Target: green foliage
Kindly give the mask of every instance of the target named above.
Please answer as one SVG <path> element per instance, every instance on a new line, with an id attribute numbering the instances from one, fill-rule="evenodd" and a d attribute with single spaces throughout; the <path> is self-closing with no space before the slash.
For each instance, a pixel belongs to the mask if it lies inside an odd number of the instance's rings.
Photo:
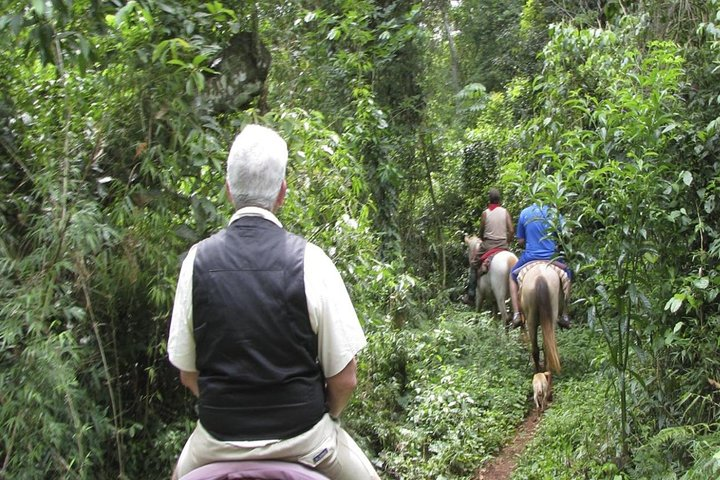
<path id="1" fill-rule="evenodd" d="M 3 426 L 4 476 L 87 478 L 91 474 L 133 478 L 166 475 L 187 436 L 192 405 L 164 361 L 166 327 L 180 260 L 191 244 L 223 226 L 230 211 L 222 192 L 225 153 L 234 133 L 251 120 L 273 124 L 287 136 L 291 151 L 290 193 L 283 219 L 289 227 L 321 245 L 334 257 L 353 294 L 367 309 L 390 302 L 403 309 L 414 280 L 403 276 L 397 285 L 379 282 L 403 273 L 376 260 L 377 236 L 369 228 L 373 211 L 355 140 L 348 142 L 329 129 L 321 114 L 287 110 L 261 118 L 255 113 L 212 118 L 202 96 L 209 60 L 221 49 L 215 41 L 243 26 L 245 21 L 216 2 L 208 4 L 162 4 L 130 2 L 118 11 L 106 10 L 105 22 L 85 32 L 104 59 L 86 70 L 69 55 L 51 65 L 19 61 L 24 52 L 16 48 L 4 50 L 1 59 L 8 79 L 3 106 L 11 120 L 3 123 L 3 175 L 2 230 L 2 371 L 0 383 L 7 386 L 0 413 Z M 28 404 L 38 413 L 34 416 L 21 415 Z M 60 18 L 51 15 L 46 20 L 65 27 Z M 158 454 L 145 456 L 150 444 Z M 27 31 L 19 30 L 16 38 L 20 42 Z"/>
<path id="2" fill-rule="evenodd" d="M 528 359 L 513 337 L 508 336 L 487 317 L 466 316 L 450 309 L 436 322 L 398 331 L 390 328 L 374 329 L 370 335 L 368 348 L 361 358 L 361 374 L 370 380 L 361 385 L 356 400 L 350 410 L 349 426 L 375 447 L 384 471 L 393 478 L 466 478 L 505 442 L 527 407 L 526 399 L 528 385 L 523 373 Z"/>
<path id="3" fill-rule="evenodd" d="M 457 41 L 459 54 L 468 84 L 474 82 L 483 84 L 490 91 L 500 91 L 504 83 L 512 77 L 514 62 L 510 57 L 520 26 L 518 20 L 523 9 L 524 1 L 475 1 L 463 2 L 451 12 L 462 35 Z"/>
<path id="4" fill-rule="evenodd" d="M 393 264 L 380 261 L 377 255 L 380 242 L 379 237 L 372 228 L 372 216 L 374 208 L 362 166 L 357 160 L 351 137 L 341 136 L 330 129 L 321 113 L 298 110 L 287 110 L 279 113 L 271 112 L 266 118 L 274 122 L 287 140 L 291 154 L 288 169 L 288 192 L 285 205 L 279 212 L 280 219 L 289 230 L 303 235 L 323 248 L 335 262 L 359 309 L 372 313 L 376 308 L 403 310 L 410 305 L 415 280 Z"/>
<path id="5" fill-rule="evenodd" d="M 606 349 L 599 330 L 591 328 L 576 329 L 562 331 L 558 337 L 558 346 L 563 362 L 563 373 L 553 376 L 553 399 L 549 409 L 544 412 L 533 439 L 518 458 L 519 462 L 511 478 L 522 479 L 541 479 L 560 478 L 565 479 L 588 478 L 622 478 L 620 468 L 614 463 L 620 451 L 618 440 L 619 436 L 618 425 L 615 419 L 619 413 L 618 401 L 607 396 L 614 380 L 598 369 L 598 360 Z"/>
<path id="6" fill-rule="evenodd" d="M 192 403 L 164 359 L 166 329 L 180 259 L 190 246 L 223 226 L 231 210 L 222 191 L 225 152 L 235 133 L 251 120 L 278 127 L 290 144 L 289 197 L 280 218 L 287 227 L 321 245 L 339 265 L 371 341 L 361 363 L 361 385 L 347 421 L 388 476 L 410 478 L 466 478 L 506 440 L 527 407 L 526 350 L 482 317 L 460 314 L 449 307 L 447 282 L 462 283 L 466 267 L 460 232 L 473 232 L 490 186 L 501 187 L 506 207 L 516 214 L 532 198 L 558 207 L 567 220 L 559 241 L 576 274 L 576 318 L 588 320 L 588 334 L 560 335 L 565 374 L 557 383 L 558 402 L 547 414 L 533 452 L 519 467 L 517 478 L 633 477 L 710 478 L 718 475 L 718 426 L 720 247 L 720 181 L 717 79 L 719 56 L 718 0 L 704 1 L 597 2 L 475 1 L 430 3 L 353 1 L 223 3 L 218 1 L 6 1 L 0 9 L 0 291 L 0 446 L 3 478 L 141 478 L 166 475 L 193 423 Z M 258 80 L 225 101 L 216 89 L 230 78 L 217 66 L 231 38 L 250 46 L 257 68 L 235 67 Z M 240 113 L 257 94 L 256 108 Z"/>
<path id="7" fill-rule="evenodd" d="M 544 52 L 545 74 L 535 85 L 541 107 L 525 128 L 527 148 L 535 152 L 532 171 L 519 173 L 520 190 L 537 200 L 556 206 L 570 217 L 580 236 L 571 242 L 562 234 L 560 240 L 569 259 L 582 258 L 577 272 L 592 274 L 597 293 L 591 297 L 591 322 L 598 321 L 602 326 L 610 353 L 609 359 L 619 375 L 617 388 L 620 400 L 621 433 L 628 429 L 627 374 L 640 379 L 630 357 L 659 353 L 645 348 L 665 328 L 651 312 L 659 309 L 658 293 L 667 294 L 657 283 L 671 276 L 671 266 L 665 261 L 673 257 L 668 249 L 674 229 L 665 214 L 673 199 L 668 193 L 679 172 L 672 150 L 677 128 L 683 128 L 678 92 L 682 85 L 682 61 L 673 43 L 651 43 L 642 50 L 633 45 L 636 25 L 626 18 L 627 27 L 616 32 L 605 32 L 558 27 Z M 591 254 L 577 251 L 574 244 L 598 243 L 599 249 Z M 645 267 L 649 263 L 654 265 L 653 275 L 649 275 Z M 623 438 L 623 447 L 627 449 L 627 439 Z"/>
<path id="8" fill-rule="evenodd" d="M 614 384 L 620 400 L 621 435 L 631 431 L 639 437 L 620 439 L 627 462 L 629 445 L 653 430 L 693 419 L 702 422 L 716 418 L 717 399 L 705 380 L 717 377 L 716 309 L 705 310 L 717 295 L 714 271 L 715 260 L 708 254 L 708 245 L 718 236 L 707 220 L 715 215 L 714 198 L 717 167 L 707 154 L 715 149 L 715 127 L 706 128 L 709 115 L 699 115 L 696 121 L 684 100 L 688 86 L 682 49 L 672 42 L 648 42 L 645 22 L 625 17 L 622 25 L 605 30 L 581 30 L 557 25 L 543 55 L 543 75 L 535 78 L 530 90 L 520 83 L 509 86 L 498 110 L 526 120 L 521 130 L 512 122 L 494 122 L 503 115 L 482 116 L 469 138 L 489 141 L 500 154 L 498 184 L 513 186 L 509 202 L 511 210 L 518 200 L 529 198 L 558 207 L 568 220 L 559 240 L 576 273 L 575 294 L 587 298 L 589 325 L 601 325 L 609 350 L 598 359 L 620 372 Z M 686 148 L 687 132 L 695 132 L 694 149 Z M 688 466 L 688 457 L 680 455 L 672 461 Z M 704 171 L 702 184 L 698 184 L 697 171 Z M 678 250 L 693 251 L 692 255 L 678 255 Z M 680 319 L 672 312 L 686 312 Z M 530 97 L 534 109 L 526 108 Z"/>
<path id="9" fill-rule="evenodd" d="M 612 420 L 620 414 L 617 403 L 608 403 L 605 393 L 612 383 L 607 380 L 590 375 L 578 380 L 570 379 L 554 382 L 553 402 L 550 408 L 545 412 L 534 438 L 527 446 L 511 478 L 536 480 L 543 479 L 608 478 L 620 479 L 628 477 L 622 475 L 618 466 L 611 461 L 620 453 L 618 438 L 617 423 Z"/>
<path id="10" fill-rule="evenodd" d="M 108 476 L 134 478 L 167 474 L 180 445 L 171 456 L 132 456 L 138 447 L 152 445 L 154 436 L 165 429 L 165 421 L 185 413 L 174 377 L 163 360 L 165 324 L 172 301 L 180 254 L 195 240 L 204 236 L 225 216 L 213 206 L 221 196 L 222 172 L 214 169 L 228 144 L 215 119 L 199 116 L 198 104 L 186 97 L 186 80 L 171 63 L 153 63 L 153 40 L 165 33 L 161 12 L 132 2 L 115 14 L 110 25 L 82 20 L 89 2 L 75 2 L 72 9 L 37 11 L 45 2 L 34 2 L 36 10 L 25 10 L 26 22 L 12 32 L 0 59 L 4 73 L 2 139 L 1 267 L 2 273 L 1 383 L 5 388 L 0 415 L 4 460 L 1 476 L 9 478 L 92 478 Z M 76 54 L 75 46 L 62 31 L 67 28 L 78 28 L 77 38 L 87 38 L 103 59 L 88 66 Z M 52 63 L 42 55 L 43 44 L 22 48 L 24 42 L 46 41 L 33 33 L 38 25 L 51 30 Z M 2 27 L 13 28 L 15 16 L 9 13 Z M 209 39 L 198 36 L 187 45 L 197 46 Z M 172 410 L 161 405 L 164 400 L 175 404 Z M 200 69 L 203 60 L 193 62 Z"/>
<path id="11" fill-rule="evenodd" d="M 371 217 L 383 243 L 380 253 L 383 261 L 401 261 L 402 247 L 399 242 L 404 227 L 396 214 L 403 180 L 412 169 L 415 134 L 422 104 L 415 73 L 420 60 L 415 43 L 418 36 L 418 10 L 411 1 L 394 2 L 388 6 L 369 1 L 320 2 L 311 10 L 296 10 L 290 42 L 287 49 L 279 49 L 279 54 L 288 60 L 279 71 L 281 82 L 288 82 L 287 87 L 273 92 L 280 102 L 320 111 L 329 119 L 329 126 L 342 135 L 352 149 L 352 154 L 362 167 L 375 210 Z M 302 103 L 296 103 L 299 99 L 291 92 L 303 92 Z"/>
<path id="12" fill-rule="evenodd" d="M 717 423 L 713 425 L 701 424 L 666 428 L 651 437 L 648 442 L 641 446 L 635 454 L 634 459 L 636 466 L 633 472 L 633 477 L 646 478 L 680 478 L 684 479 L 715 478 L 720 472 L 720 436 Z"/>

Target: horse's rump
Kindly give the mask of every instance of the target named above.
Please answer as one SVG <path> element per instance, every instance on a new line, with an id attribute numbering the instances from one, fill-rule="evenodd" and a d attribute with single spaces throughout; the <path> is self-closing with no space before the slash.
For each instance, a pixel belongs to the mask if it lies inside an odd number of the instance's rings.
<path id="1" fill-rule="evenodd" d="M 526 275 L 535 267 L 542 267 L 546 269 L 549 269 L 555 272 L 559 278 L 563 294 L 565 298 L 569 298 L 570 281 L 565 264 L 556 261 L 540 260 L 534 260 L 536 261 L 531 261 L 521 267 L 517 274 L 518 284 L 520 294 L 522 290 L 523 281 Z"/>
<path id="2" fill-rule="evenodd" d="M 529 269 L 522 268 L 523 276 L 520 285 L 520 297 L 522 310 L 525 315 L 526 323 L 532 344 L 532 353 L 536 371 L 539 371 L 539 350 L 537 338 L 537 327 L 543 328 L 543 348 L 545 355 L 546 369 L 556 372 L 560 372 L 560 362 L 555 335 L 555 323 L 559 313 L 561 297 L 561 279 L 556 269 L 546 262 L 533 265 Z"/>
<path id="3" fill-rule="evenodd" d="M 487 273 L 479 277 L 477 285 L 476 303 L 479 310 L 484 298 L 490 297 L 494 299 L 495 309 L 500 315 L 503 324 L 508 323 L 508 316 L 506 302 L 509 298 L 509 273 L 517 261 L 515 254 L 508 250 L 501 250 L 494 254 Z"/>

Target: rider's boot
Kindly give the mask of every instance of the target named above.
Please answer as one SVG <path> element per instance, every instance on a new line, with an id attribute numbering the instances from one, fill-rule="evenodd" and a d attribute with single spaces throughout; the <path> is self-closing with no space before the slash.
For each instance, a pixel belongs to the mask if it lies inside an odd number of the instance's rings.
<path id="1" fill-rule="evenodd" d="M 464 293 L 460 299 L 461 302 L 467 305 L 471 306 L 475 306 L 475 297 L 471 296 L 467 293 Z"/>

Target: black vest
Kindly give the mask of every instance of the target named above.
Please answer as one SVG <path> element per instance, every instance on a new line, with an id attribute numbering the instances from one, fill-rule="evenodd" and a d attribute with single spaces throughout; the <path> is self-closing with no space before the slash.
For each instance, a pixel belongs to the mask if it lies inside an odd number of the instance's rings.
<path id="1" fill-rule="evenodd" d="M 205 429 L 219 440 L 257 440 L 290 438 L 308 430 L 317 423 L 325 412 L 324 378 L 317 360 L 317 338 L 310 325 L 303 278 L 305 240 L 289 233 L 270 221 L 256 216 L 245 216 L 235 221 L 225 229 L 200 243 L 197 249 L 193 273 L 193 317 L 196 348 L 196 365 L 199 372 L 199 419 Z"/>

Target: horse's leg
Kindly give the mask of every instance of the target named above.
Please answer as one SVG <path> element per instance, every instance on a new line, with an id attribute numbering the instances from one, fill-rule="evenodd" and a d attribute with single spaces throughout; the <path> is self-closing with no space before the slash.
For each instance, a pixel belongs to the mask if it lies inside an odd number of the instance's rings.
<path id="1" fill-rule="evenodd" d="M 478 271 L 478 275 L 476 285 L 475 305 L 477 313 L 481 311 L 483 300 L 483 292 L 484 290 L 483 286 L 483 282 L 486 280 L 483 275 L 480 275 Z"/>
<path id="2" fill-rule="evenodd" d="M 495 309 L 496 313 L 500 318 L 502 326 L 506 324 L 508 315 L 505 306 L 505 299 L 506 293 L 502 287 L 502 284 L 497 282 L 502 278 L 492 278 L 493 283 L 492 287 L 495 303 Z"/>

